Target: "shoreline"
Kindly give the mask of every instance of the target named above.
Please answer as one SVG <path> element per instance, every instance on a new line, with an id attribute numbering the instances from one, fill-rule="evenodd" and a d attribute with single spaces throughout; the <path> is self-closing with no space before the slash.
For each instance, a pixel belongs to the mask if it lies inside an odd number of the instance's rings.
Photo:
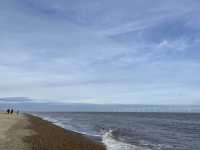
<path id="1" fill-rule="evenodd" d="M 68 131 L 71 131 L 75 133 L 80 134 L 87 138 L 88 138 L 93 141 L 99 143 L 101 143 L 105 145 L 103 142 L 103 138 L 102 135 L 89 134 L 85 132 L 77 131 L 79 130 L 74 130 L 69 128 L 65 128 L 65 125 L 61 123 L 57 120 L 50 117 L 43 117 L 36 114 L 31 114 L 31 115 L 39 118 L 43 120 L 53 124 L 64 129 Z"/>
<path id="2" fill-rule="evenodd" d="M 31 135 L 33 136 L 28 136 L 24 138 L 24 141 L 30 145 L 31 149 L 32 150 L 81 150 L 106 150 L 106 148 L 104 144 L 91 139 L 83 134 L 68 130 L 56 125 L 49 121 L 43 119 L 37 116 L 29 115 L 31 114 L 26 114 L 27 119 L 30 123 L 30 128 L 37 134 Z"/>

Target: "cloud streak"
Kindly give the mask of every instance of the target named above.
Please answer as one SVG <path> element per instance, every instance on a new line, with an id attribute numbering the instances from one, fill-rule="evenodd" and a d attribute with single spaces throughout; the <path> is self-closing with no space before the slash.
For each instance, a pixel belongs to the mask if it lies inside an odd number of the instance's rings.
<path id="1" fill-rule="evenodd" d="M 0 45 L 0 94 L 4 97 L 30 97 L 34 99 L 41 99 L 53 101 L 76 102 L 92 101 L 94 103 L 135 103 L 150 104 L 175 103 L 196 104 L 200 95 L 196 92 L 199 87 L 200 62 L 199 61 L 200 29 L 198 1 L 193 0 L 189 2 L 185 0 L 180 2 L 176 1 L 168 0 L 164 2 L 157 1 L 131 0 L 124 1 L 88 0 L 84 1 L 78 0 L 74 1 L 35 0 L 30 0 L 14 1 L 9 0 L 7 1 L 2 1 L 0 5 Z"/>
<path id="2" fill-rule="evenodd" d="M 5 98 L 0 98 L 0 102 L 7 103 L 22 103 L 27 102 L 31 102 L 33 101 L 29 98 L 25 97 L 3 97 Z"/>

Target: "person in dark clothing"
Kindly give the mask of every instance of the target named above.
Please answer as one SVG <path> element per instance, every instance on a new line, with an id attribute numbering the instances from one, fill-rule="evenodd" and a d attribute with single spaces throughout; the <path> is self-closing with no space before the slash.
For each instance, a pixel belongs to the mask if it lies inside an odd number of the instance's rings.
<path id="1" fill-rule="evenodd" d="M 7 113 L 9 114 L 10 113 L 10 109 L 7 109 Z"/>
<path id="2" fill-rule="evenodd" d="M 13 114 L 13 109 L 11 109 L 10 113 Z"/>

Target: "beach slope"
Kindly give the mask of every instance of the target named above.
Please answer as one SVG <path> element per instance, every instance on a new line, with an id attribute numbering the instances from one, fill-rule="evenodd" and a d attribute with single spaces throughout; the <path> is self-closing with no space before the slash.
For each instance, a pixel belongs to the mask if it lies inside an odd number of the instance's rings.
<path id="1" fill-rule="evenodd" d="M 22 115 L 24 114 L 19 115 L 13 114 L 14 115 L 9 115 L 5 113 L 0 113 L 0 150 L 106 150 L 105 146 L 101 143 L 96 142 L 92 140 L 81 134 L 67 130 L 66 130 L 40 118 L 30 115 Z"/>
<path id="2" fill-rule="evenodd" d="M 28 137 L 27 137 L 25 141 L 30 144 L 33 150 L 106 150 L 105 146 L 101 143 L 94 141 L 87 137 L 83 135 L 69 130 L 65 130 L 65 129 L 55 125 L 38 117 L 33 116 L 31 115 L 27 115 L 30 123 L 31 123 L 31 127 L 36 133 L 35 135 Z"/>

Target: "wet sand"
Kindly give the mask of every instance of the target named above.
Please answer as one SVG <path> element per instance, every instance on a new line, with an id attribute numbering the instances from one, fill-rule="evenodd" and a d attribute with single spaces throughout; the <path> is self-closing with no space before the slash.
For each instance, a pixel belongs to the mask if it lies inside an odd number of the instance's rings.
<path id="1" fill-rule="evenodd" d="M 96 142 L 81 134 L 72 131 L 66 130 L 53 124 L 50 122 L 43 120 L 40 118 L 33 116 L 28 116 L 30 122 L 32 126 L 31 127 L 36 133 L 38 133 L 33 136 L 26 138 L 26 142 L 28 142 L 31 146 L 33 150 L 106 150 L 105 146 L 101 143 Z"/>

